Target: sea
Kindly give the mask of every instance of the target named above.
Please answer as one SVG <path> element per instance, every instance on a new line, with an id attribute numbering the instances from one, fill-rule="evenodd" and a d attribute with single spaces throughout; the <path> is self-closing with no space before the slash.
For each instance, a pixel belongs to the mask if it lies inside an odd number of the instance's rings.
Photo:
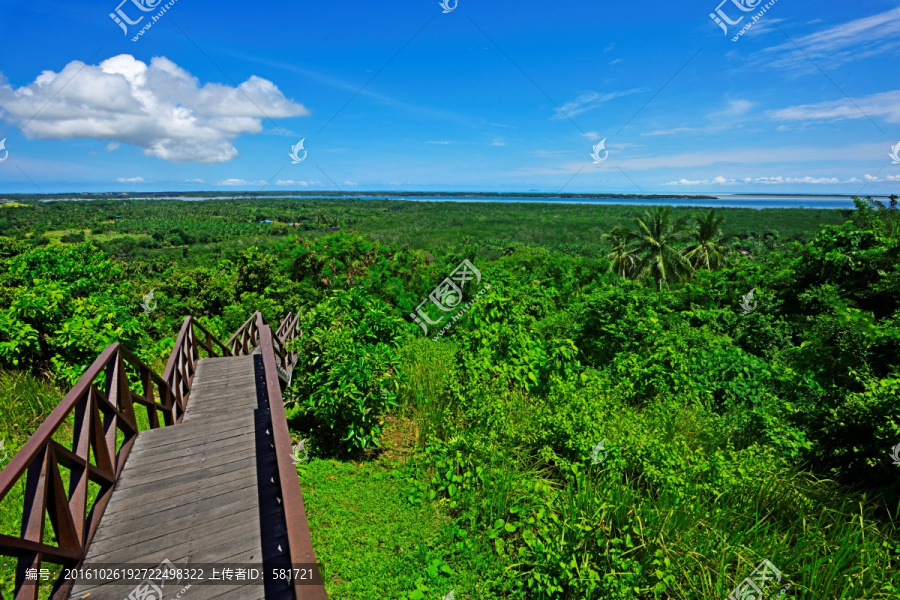
<path id="1" fill-rule="evenodd" d="M 353 199 L 392 200 L 426 202 L 439 202 L 535 203 L 651 206 L 669 205 L 674 206 L 717 208 L 744 208 L 757 209 L 780 208 L 829 209 L 855 209 L 852 196 L 762 195 L 721 194 L 712 199 L 691 198 L 671 199 L 599 197 L 591 198 L 564 198 L 534 194 L 523 196 L 480 196 L 476 195 L 450 196 L 435 195 L 431 196 L 410 196 L 401 194 L 394 195 L 361 195 L 327 196 L 328 199 Z M 170 196 L 143 197 L 139 195 L 115 198 L 115 199 L 204 201 L 208 200 L 248 199 L 256 197 L 251 193 L 220 196 L 213 195 L 200 197 L 179 196 L 174 194 Z M 316 195 L 284 195 L 261 197 L 267 198 L 316 199 Z M 72 198 L 59 198 L 51 201 L 80 200 L 77 196 Z M 872 196 L 886 203 L 888 199 L 883 196 Z"/>

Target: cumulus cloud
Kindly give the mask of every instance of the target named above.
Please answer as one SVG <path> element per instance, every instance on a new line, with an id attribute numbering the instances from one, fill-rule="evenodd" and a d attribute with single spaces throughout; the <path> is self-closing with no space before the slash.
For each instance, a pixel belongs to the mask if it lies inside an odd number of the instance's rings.
<path id="1" fill-rule="evenodd" d="M 143 183 L 145 180 L 141 177 L 133 177 L 131 178 L 117 178 L 116 181 L 122 183 Z"/>
<path id="2" fill-rule="evenodd" d="M 863 176 L 868 183 L 874 182 L 887 181 L 889 182 L 900 181 L 900 175 L 886 175 L 882 180 L 878 177 L 867 174 Z"/>
<path id="3" fill-rule="evenodd" d="M 287 99 L 271 81 L 253 75 L 237 87 L 213 83 L 200 84 L 198 79 L 165 57 L 154 57 L 148 65 L 126 53 L 108 59 L 95 66 L 73 60 L 59 72 L 45 71 L 32 83 L 16 89 L 5 82 L 0 86 L 0 105 L 8 120 L 22 124 L 25 135 L 33 139 L 97 139 L 141 147 L 146 155 L 177 163 L 193 162 L 211 164 L 226 162 L 239 154 L 232 142 L 241 135 L 260 133 L 263 119 L 305 116 L 310 112 L 302 105 Z"/>

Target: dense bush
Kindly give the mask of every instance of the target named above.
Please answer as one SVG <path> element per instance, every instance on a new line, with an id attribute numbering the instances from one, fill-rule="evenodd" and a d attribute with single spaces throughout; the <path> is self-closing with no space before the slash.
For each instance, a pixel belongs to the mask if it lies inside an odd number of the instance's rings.
<path id="1" fill-rule="evenodd" d="M 44 370 L 71 381 L 109 341 L 123 341 L 148 360 L 161 360 L 185 314 L 197 315 L 224 340 L 257 309 L 274 325 L 289 310 L 302 314 L 299 360 L 286 396 L 291 427 L 321 456 L 363 458 L 377 445 L 389 414 L 411 417 L 420 449 L 407 465 L 412 503 L 438 502 L 447 513 L 447 552 L 491 555 L 499 568 L 487 570 L 477 598 L 695 600 L 724 597 L 765 557 L 776 563 L 799 598 L 897 598 L 900 540 L 895 523 L 900 487 L 890 451 L 900 440 L 900 280 L 898 211 L 862 201 L 844 223 L 828 224 L 809 237 L 794 229 L 737 236 L 753 256 L 737 255 L 716 214 L 699 216 L 684 230 L 672 214 L 616 208 L 606 225 L 623 227 L 640 216 L 644 235 L 632 238 L 620 229 L 599 245 L 601 230 L 585 220 L 578 235 L 559 233 L 542 209 L 520 208 L 519 218 L 543 219 L 553 243 L 537 244 L 544 232 L 514 233 L 516 214 L 489 213 L 506 225 L 481 238 L 461 235 L 446 224 L 478 229 L 479 222 L 452 206 L 403 207 L 433 226 L 427 253 L 379 241 L 411 237 L 389 228 L 376 239 L 356 232 L 298 238 L 270 234 L 258 221 L 264 217 L 302 223 L 290 232 L 369 220 L 356 204 L 275 203 L 198 205 L 207 220 L 191 235 L 166 203 L 144 222 L 116 219 L 117 233 L 150 235 L 157 250 L 123 241 L 106 247 L 115 256 L 88 244 L 45 247 L 0 237 L 0 367 Z M 408 315 L 464 257 L 476 263 L 490 288 L 441 341 L 424 338 Z M 144 209 L 111 202 L 105 211 L 75 203 L 72 208 L 42 207 L 34 213 L 57 228 L 94 227 L 112 216 Z M 203 237 L 235 246 L 208 252 L 194 244 Z M 144 315 L 139 301 L 154 288 L 159 307 Z M 653 255 L 678 267 L 671 277 L 647 262 Z M 575 219 L 583 208 L 554 207 L 555 216 Z M 777 229 L 762 210 L 754 230 Z M 650 231 L 665 232 L 667 249 L 655 246 Z M 404 218 L 399 210 L 384 217 L 391 224 Z M 755 289 L 752 311 L 740 306 Z M 372 203 L 370 211 L 395 205 Z"/>
<path id="2" fill-rule="evenodd" d="M 352 289 L 348 291 L 337 291 L 303 316 L 302 326 L 304 335 L 297 348 L 300 354 L 289 396 L 289 416 L 295 428 L 310 434 L 322 452 L 352 454 L 378 445 L 385 416 L 395 406 L 400 378 L 398 346 L 402 323 L 383 302 Z"/>

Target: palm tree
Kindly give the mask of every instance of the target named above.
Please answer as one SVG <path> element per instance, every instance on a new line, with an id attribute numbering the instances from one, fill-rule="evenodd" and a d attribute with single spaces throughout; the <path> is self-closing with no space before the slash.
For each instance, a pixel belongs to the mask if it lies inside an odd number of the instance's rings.
<path id="1" fill-rule="evenodd" d="M 684 250 L 684 255 L 691 263 L 695 269 L 715 270 L 728 265 L 728 255 L 731 250 L 727 245 L 734 237 L 730 235 L 724 236 L 720 228 L 725 218 L 716 216 L 715 210 L 710 210 L 706 216 L 694 216 L 695 224 L 690 231 L 691 245 Z"/>
<path id="2" fill-rule="evenodd" d="M 611 269 L 620 276 L 626 278 L 632 278 L 637 274 L 639 263 L 637 256 L 634 253 L 633 242 L 636 236 L 633 232 L 622 226 L 618 226 L 605 236 L 611 244 L 612 250 L 607 257 L 611 262 Z"/>
<path id="3" fill-rule="evenodd" d="M 646 212 L 644 216 L 636 219 L 638 232 L 633 234 L 636 253 L 641 257 L 639 268 L 639 279 L 648 276 L 653 278 L 659 291 L 671 283 L 679 283 L 692 273 L 692 267 L 689 260 L 674 246 L 686 238 L 683 220 L 672 221 L 670 207 L 659 207 L 651 212 Z"/>

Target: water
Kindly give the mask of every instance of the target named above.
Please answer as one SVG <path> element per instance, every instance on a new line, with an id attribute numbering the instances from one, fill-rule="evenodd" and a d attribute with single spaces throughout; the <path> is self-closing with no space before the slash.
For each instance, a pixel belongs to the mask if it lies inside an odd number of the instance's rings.
<path id="1" fill-rule="evenodd" d="M 608 205 L 654 206 L 660 205 L 715 208 L 747 208 L 754 209 L 777 208 L 836 209 L 855 209 L 851 196 L 752 195 L 724 194 L 711 199 L 690 198 L 676 199 L 631 199 L 606 197 L 592 198 L 563 198 L 536 195 L 499 197 L 489 196 L 406 196 L 402 194 L 392 195 L 355 195 L 350 194 L 342 196 L 327 196 L 326 199 L 357 199 L 417 201 L 520 203 L 583 204 Z M 193 201 L 243 199 L 254 198 L 253 194 L 236 194 L 232 195 L 212 195 L 204 197 L 174 196 L 143 197 L 139 196 L 117 197 L 109 199 L 154 200 L 174 200 Z M 261 198 L 315 199 L 322 198 L 314 195 L 261 196 Z M 70 200 L 83 200 L 82 197 L 55 199 L 51 201 Z M 887 203 L 886 196 L 877 198 Z"/>
<path id="2" fill-rule="evenodd" d="M 402 196 L 395 196 L 365 196 L 369 199 L 419 201 L 484 202 L 507 203 L 537 203 L 654 206 L 664 205 L 675 206 L 717 208 L 749 208 L 754 209 L 777 208 L 838 209 L 855 209 L 851 196 L 754 196 L 720 195 L 713 199 L 686 198 L 682 199 L 640 199 L 608 198 L 561 198 L 542 196 L 496 197 Z M 355 198 L 359 196 L 345 196 L 342 198 Z"/>

